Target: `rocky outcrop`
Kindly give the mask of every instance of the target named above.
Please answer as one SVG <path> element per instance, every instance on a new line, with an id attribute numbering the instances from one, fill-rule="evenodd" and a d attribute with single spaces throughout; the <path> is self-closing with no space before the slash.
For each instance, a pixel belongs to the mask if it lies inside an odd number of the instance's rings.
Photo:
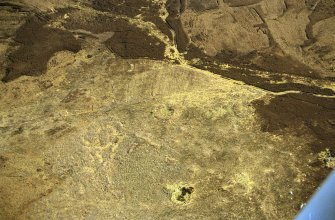
<path id="1" fill-rule="evenodd" d="M 333 158 L 335 150 L 335 84 L 331 79 L 323 78 L 333 73 L 324 71 L 332 62 L 332 16 L 326 14 L 319 17 L 312 13 L 323 13 L 322 1 L 157 1 L 125 1 L 17 0 L 0 4 L 0 61 L 4 67 L 0 71 L 0 190 L 0 219 L 268 219 L 292 219 L 330 171 L 318 154 Z M 312 35 L 306 34 L 308 24 Z"/>
<path id="2" fill-rule="evenodd" d="M 209 7 L 210 11 L 206 10 L 199 10 L 190 5 L 181 18 L 183 22 L 185 29 L 194 44 L 210 56 L 214 56 L 220 54 L 230 54 L 227 60 L 238 60 L 238 62 L 248 63 L 264 70 L 276 72 L 284 72 L 294 74 L 299 74 L 304 71 L 306 75 L 313 76 L 334 77 L 333 61 L 334 59 L 333 52 L 334 44 L 332 38 L 326 37 L 334 35 L 331 21 L 334 17 L 333 10 L 335 6 L 331 1 L 317 1 L 313 2 L 297 1 L 283 1 L 218 1 L 220 6 L 214 7 L 215 2 Z M 282 68 L 283 63 L 280 66 L 270 65 L 275 62 L 280 62 L 287 63 L 285 68 Z M 324 35 L 321 31 L 319 27 L 326 32 Z"/>

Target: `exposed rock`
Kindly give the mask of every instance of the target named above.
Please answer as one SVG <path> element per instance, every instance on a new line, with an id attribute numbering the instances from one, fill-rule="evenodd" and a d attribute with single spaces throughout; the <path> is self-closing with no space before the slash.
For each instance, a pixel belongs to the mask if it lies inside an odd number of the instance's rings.
<path id="1" fill-rule="evenodd" d="M 332 5 L 325 9 L 326 1 L 282 0 L 256 1 L 178 1 L 142 0 L 138 1 L 42 0 L 0 2 L 0 62 L 4 67 L 0 73 L 0 99 L 0 219 L 237 219 L 293 219 L 330 171 L 324 163 L 335 151 L 335 86 L 332 69 L 334 50 Z"/>
<path id="2" fill-rule="evenodd" d="M 189 38 L 185 32 L 183 25 L 180 18 L 182 13 L 185 11 L 186 5 L 186 0 L 168 0 L 166 4 L 166 7 L 169 14 L 167 18 L 166 17 L 166 21 L 174 32 L 175 34 L 175 41 L 177 48 L 180 52 L 185 52 L 190 42 Z"/>
<path id="3" fill-rule="evenodd" d="M 216 9 L 219 7 L 219 1 L 217 0 L 189 0 L 188 3 L 188 8 L 192 9 L 196 11 L 202 11 Z"/>
<path id="4" fill-rule="evenodd" d="M 236 57 L 240 62 L 255 66 L 260 69 L 269 71 L 312 76 L 331 77 L 335 76 L 334 67 L 334 44 L 332 36 L 334 35 L 332 21 L 334 17 L 334 1 L 317 1 L 313 2 L 280 0 L 282 1 L 252 1 L 224 1 L 216 10 L 214 14 L 210 11 L 203 10 L 199 13 L 194 11 L 194 7 L 190 6 L 181 16 L 182 22 L 186 31 L 194 44 L 203 50 L 207 55 L 212 56 L 222 53 L 230 52 L 236 61 Z M 280 68 L 284 65 L 271 65 L 276 62 L 269 58 L 269 55 L 277 57 L 285 57 L 284 62 L 289 64 L 290 68 Z M 317 32 L 322 25 L 322 33 Z M 292 66 L 291 63 L 295 63 L 298 68 Z"/>

